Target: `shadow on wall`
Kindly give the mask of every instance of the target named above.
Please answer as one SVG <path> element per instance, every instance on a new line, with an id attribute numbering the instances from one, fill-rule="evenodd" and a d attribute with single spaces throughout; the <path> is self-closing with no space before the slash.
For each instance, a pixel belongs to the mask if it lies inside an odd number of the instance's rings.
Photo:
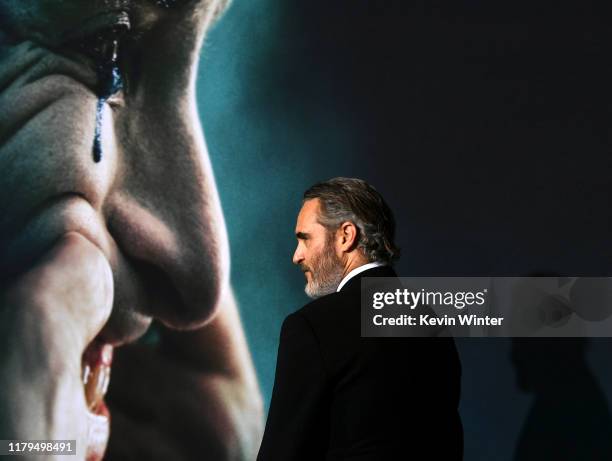
<path id="1" fill-rule="evenodd" d="M 511 360 L 516 372 L 517 383 L 521 391 L 533 394 L 535 398 L 522 428 L 514 455 L 514 461 L 532 461 L 553 460 L 557 461 L 596 460 L 612 460 L 612 418 L 605 395 L 586 361 L 587 338 L 515 338 L 512 342 Z"/>

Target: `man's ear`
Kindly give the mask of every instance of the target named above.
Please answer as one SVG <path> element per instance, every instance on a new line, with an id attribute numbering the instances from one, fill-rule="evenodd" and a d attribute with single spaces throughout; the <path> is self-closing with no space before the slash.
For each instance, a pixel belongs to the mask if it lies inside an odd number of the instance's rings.
<path id="1" fill-rule="evenodd" d="M 337 234 L 337 240 L 339 245 L 339 249 L 343 252 L 350 252 L 357 245 L 358 237 L 358 230 L 354 223 L 347 221 L 340 225 Z"/>

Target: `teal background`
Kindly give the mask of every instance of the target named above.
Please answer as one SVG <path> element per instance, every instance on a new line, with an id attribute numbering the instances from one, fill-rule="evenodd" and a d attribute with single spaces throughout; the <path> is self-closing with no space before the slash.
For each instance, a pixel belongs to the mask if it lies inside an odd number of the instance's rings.
<path id="1" fill-rule="evenodd" d="M 266 0 L 236 1 L 207 37 L 199 69 L 198 103 L 228 229 L 232 256 L 232 278 L 249 342 L 251 346 L 267 408 L 271 392 L 280 326 L 285 316 L 309 301 L 303 292 L 304 283 L 303 274 L 290 262 L 295 248 L 294 227 L 304 190 L 315 182 L 335 176 L 351 174 L 352 166 L 344 156 L 351 148 L 351 134 L 346 115 L 335 104 L 333 97 L 327 98 L 329 89 L 309 87 L 316 95 L 292 93 L 292 78 L 282 64 L 295 58 L 300 44 L 291 40 L 291 24 L 282 21 L 284 10 L 277 3 Z"/>
<path id="2" fill-rule="evenodd" d="M 279 22 L 279 8 L 270 8 L 272 1 L 236 1 L 207 38 L 199 70 L 198 101 L 207 141 L 225 216 L 231 245 L 232 279 L 267 408 L 271 392 L 280 326 L 285 315 L 308 300 L 301 292 L 303 274 L 290 263 L 294 247 L 293 229 L 295 216 L 300 206 L 301 192 L 313 181 L 333 175 L 334 163 L 321 167 L 316 158 L 328 154 L 331 160 L 338 142 L 333 120 L 322 120 L 313 116 L 306 107 L 289 103 L 273 88 L 277 83 L 273 62 L 282 61 L 285 50 L 279 36 L 283 26 Z"/>

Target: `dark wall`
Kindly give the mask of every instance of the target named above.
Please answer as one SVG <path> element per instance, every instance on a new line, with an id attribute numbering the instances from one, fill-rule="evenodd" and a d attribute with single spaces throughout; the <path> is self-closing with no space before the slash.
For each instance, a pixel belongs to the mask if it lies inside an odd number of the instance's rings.
<path id="1" fill-rule="evenodd" d="M 611 142 L 612 110 L 609 20 L 603 12 L 584 2 L 571 7 L 560 3 L 457 1 L 427 2 L 344 0 L 332 2 L 259 0 L 248 2 L 236 1 L 209 39 L 200 71 L 200 106 L 227 218 L 232 246 L 233 279 L 266 400 L 270 396 L 280 323 L 286 314 L 305 304 L 301 274 L 289 264 L 294 245 L 293 229 L 302 191 L 314 181 L 340 175 L 362 177 L 378 187 L 396 213 L 402 258 L 398 265 L 399 275 L 523 275 L 545 271 L 569 275 L 612 275 L 610 235 L 612 219 L 609 203 L 612 163 Z M 475 339 L 458 342 L 464 369 L 461 411 L 466 431 L 466 460 L 530 459 L 522 454 L 525 444 L 537 448 L 539 438 L 529 434 L 532 427 L 553 427 L 558 420 L 577 427 L 568 437 L 590 442 L 592 421 L 605 421 L 612 395 L 611 340 L 591 340 L 582 354 L 582 342 L 539 343 Z M 555 365 L 544 382 L 533 373 L 543 355 Z M 566 413 L 554 413 L 546 396 L 565 403 Z M 521 377 L 539 385 L 519 387 Z M 606 411 L 595 415 L 597 405 Z"/>

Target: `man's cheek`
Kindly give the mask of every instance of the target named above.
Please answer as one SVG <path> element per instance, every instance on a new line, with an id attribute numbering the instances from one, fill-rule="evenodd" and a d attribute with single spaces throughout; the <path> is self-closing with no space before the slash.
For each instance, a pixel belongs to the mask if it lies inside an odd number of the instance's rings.
<path id="1" fill-rule="evenodd" d="M 100 205 L 109 186 L 114 167 L 114 156 L 112 129 L 109 116 L 105 122 L 107 154 L 103 162 L 95 164 L 92 159 L 92 149 L 96 99 L 84 90 L 73 90 L 42 108 L 28 119 L 22 121 L 22 125 L 0 149 L 0 168 L 7 173 L 0 177 L 0 187 L 4 192 L 0 197 L 0 207 L 3 211 L 3 216 L 0 220 L 0 273 L 5 273 L 44 250 L 50 239 L 59 237 L 48 233 L 63 233 L 67 224 L 63 221 L 74 220 L 74 216 L 65 216 L 57 212 L 49 214 L 49 210 L 61 205 L 64 200 L 77 197 L 94 208 Z M 24 98 L 34 97 L 25 91 Z M 78 225 L 92 225 L 89 221 Z M 36 91 L 44 91 L 43 85 Z M 86 221 L 93 220 L 89 216 Z"/>

